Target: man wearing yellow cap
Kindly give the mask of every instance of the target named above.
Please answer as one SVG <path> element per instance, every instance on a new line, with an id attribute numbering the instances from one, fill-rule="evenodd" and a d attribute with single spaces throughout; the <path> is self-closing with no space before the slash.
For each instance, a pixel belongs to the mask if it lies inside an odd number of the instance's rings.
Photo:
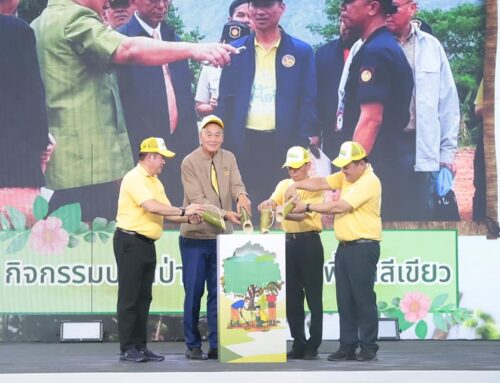
<path id="1" fill-rule="evenodd" d="M 286 295 L 287 319 L 293 341 L 292 349 L 287 355 L 287 359 L 318 359 L 318 349 L 322 339 L 322 326 L 323 312 L 322 297 L 324 252 L 319 234 L 322 230 L 321 214 L 314 212 L 289 213 L 282 222 L 282 228 L 286 233 Z M 264 207 L 281 208 L 287 201 L 285 194 L 288 187 L 294 183 L 309 179 L 308 173 L 311 165 L 309 152 L 304 148 L 297 145 L 288 150 L 286 160 L 283 166 L 287 168 L 290 178 L 280 181 L 270 198 L 259 205 L 259 211 Z M 298 195 L 302 202 L 310 204 L 321 204 L 324 200 L 323 192 L 299 190 Z M 304 328 L 305 313 L 304 308 L 304 298 L 306 299 L 311 315 L 310 338 L 306 339 Z"/>
<path id="2" fill-rule="evenodd" d="M 368 161 L 365 149 L 358 143 L 349 141 L 342 144 L 339 155 L 332 163 L 342 170 L 323 178 L 313 178 L 299 181 L 290 186 L 286 192 L 287 198 L 295 195 L 297 190 L 317 191 L 322 190 L 341 190 L 340 199 L 319 204 L 299 202 L 293 213 L 312 212 L 335 215 L 334 226 L 335 235 L 339 243 L 335 256 L 335 269 L 336 291 L 340 325 L 340 348 L 328 357 L 329 361 L 348 360 L 368 361 L 375 360 L 378 347 L 376 341 L 378 334 L 378 317 L 374 287 L 376 268 L 380 253 L 380 245 L 382 226 L 380 214 L 381 202 L 381 184 Z M 360 354 L 356 355 L 358 344 L 361 348 Z"/>
<path id="3" fill-rule="evenodd" d="M 162 236 L 164 216 L 177 222 L 200 223 L 199 215 L 204 209 L 199 205 L 190 205 L 185 208 L 171 206 L 161 183 L 157 178 L 165 164 L 165 159 L 174 157 L 175 153 L 167 149 L 163 139 L 151 137 L 140 143 L 139 164 L 125 175 L 121 184 L 118 205 L 117 221 L 113 244 L 118 273 L 118 300 L 117 307 L 118 329 L 120 344 L 120 360 L 133 362 L 162 361 L 164 356 L 147 349 L 147 324 L 156 264 L 156 254 L 154 242 Z"/>
<path id="4" fill-rule="evenodd" d="M 227 223 L 225 232 L 207 223 L 194 226 L 182 224 L 179 241 L 183 267 L 183 283 L 185 292 L 184 309 L 184 331 L 187 350 L 185 354 L 187 359 L 201 360 L 218 358 L 217 320 L 217 235 L 224 233 L 228 234 L 232 232 L 232 224 L 239 224 L 240 215 L 232 210 L 232 202 L 236 201 L 236 211 L 243 207 L 250 213 L 250 202 L 240 175 L 235 156 L 230 152 L 221 148 L 224 138 L 224 122 L 216 116 L 210 115 L 202 119 L 199 137 L 202 145 L 184 158 L 181 167 L 181 173 L 184 190 L 184 206 L 193 203 L 214 206 Z M 201 350 L 201 336 L 198 328 L 201 300 L 206 285 L 207 293 L 207 313 L 209 350 L 208 355 Z"/>

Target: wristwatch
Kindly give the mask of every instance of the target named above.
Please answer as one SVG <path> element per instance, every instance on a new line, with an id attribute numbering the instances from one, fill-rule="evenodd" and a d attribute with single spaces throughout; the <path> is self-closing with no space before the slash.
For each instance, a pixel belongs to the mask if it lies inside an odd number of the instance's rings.
<path id="1" fill-rule="evenodd" d="M 310 203 L 307 203 L 305 207 L 305 212 L 311 212 L 310 207 Z"/>
<path id="2" fill-rule="evenodd" d="M 186 215 L 185 214 L 186 209 L 183 207 L 179 208 L 181 209 L 181 214 L 180 215 L 181 217 Z"/>

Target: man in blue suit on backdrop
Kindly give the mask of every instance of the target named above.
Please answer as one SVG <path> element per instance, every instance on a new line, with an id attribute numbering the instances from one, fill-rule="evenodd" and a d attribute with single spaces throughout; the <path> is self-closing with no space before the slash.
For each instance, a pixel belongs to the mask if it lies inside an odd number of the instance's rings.
<path id="1" fill-rule="evenodd" d="M 139 65 L 132 65 L 120 66 L 117 70 L 120 92 L 123 105 L 126 124 L 134 156 L 138 155 L 140 143 L 144 137 L 154 136 L 164 137 L 168 145 L 176 148 L 177 155 L 162 173 L 161 180 L 165 184 L 170 198 L 173 204 L 181 204 L 183 196 L 182 184 L 180 177 L 180 161 L 198 145 L 198 136 L 194 106 L 194 99 L 191 89 L 192 74 L 188 66 L 188 61 L 184 60 L 166 65 L 150 67 Z M 141 36 L 150 37 L 167 41 L 178 41 L 179 38 L 171 27 L 165 23 L 164 19 L 170 4 L 170 0 L 160 0 L 152 2 L 148 0 L 131 0 L 132 5 L 135 5 L 137 10 L 129 22 L 117 30 L 128 36 Z"/>
<path id="2" fill-rule="evenodd" d="M 267 199 L 268 188 L 276 183 L 285 176 L 274 158 L 284 158 L 288 148 L 295 145 L 308 146 L 310 138 L 317 143 L 316 110 L 316 80 L 314 56 L 311 46 L 287 34 L 278 24 L 285 10 L 285 3 L 281 0 L 250 0 L 249 5 L 250 16 L 254 24 L 255 32 L 235 42 L 235 46 L 245 46 L 246 50 L 233 58 L 231 66 L 224 68 L 221 76 L 217 114 L 226 124 L 225 133 L 229 148 L 236 156 L 251 199 L 259 202 Z"/>

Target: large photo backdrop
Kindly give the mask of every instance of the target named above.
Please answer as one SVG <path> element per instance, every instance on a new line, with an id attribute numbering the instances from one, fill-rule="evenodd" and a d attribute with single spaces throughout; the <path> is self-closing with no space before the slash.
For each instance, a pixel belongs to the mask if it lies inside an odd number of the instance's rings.
<path id="1" fill-rule="evenodd" d="M 7 143 L 9 125 L 1 126 L 0 134 L 4 150 L 0 172 L 0 341 L 56 341 L 59 322 L 64 319 L 103 319 L 107 340 L 116 340 L 116 269 L 112 247 L 118 191 L 121 178 L 137 159 L 138 142 L 150 135 L 156 120 L 167 119 L 160 109 L 152 113 L 148 100 L 159 96 L 153 80 L 146 89 L 140 67 L 109 68 L 99 81 L 112 84 L 114 75 L 120 87 L 113 88 L 116 132 L 105 137 L 91 111 L 81 111 L 78 120 L 50 126 L 44 137 L 36 123 L 34 133 L 27 130 L 15 137 L 17 145 Z M 435 36 L 442 44 L 457 95 L 457 119 L 449 118 L 442 135 L 453 153 L 454 175 L 452 193 L 439 197 L 434 190 L 393 193 L 395 198 L 383 203 L 408 206 L 402 214 L 383 216 L 384 234 L 376 284 L 380 317 L 398 318 L 402 338 L 437 339 L 466 338 L 500 339 L 500 310 L 493 303 L 500 292 L 494 281 L 500 262 L 498 241 L 485 239 L 498 237 L 498 194 L 495 122 L 493 116 L 497 17 L 495 1 L 421 0 L 415 24 Z M 177 153 L 175 160 L 168 162 L 161 178 L 174 205 L 182 205 L 180 164 L 184 156 L 198 146 L 197 123 L 202 115 L 197 91 L 206 68 L 199 64 L 186 62 L 171 66 L 179 112 L 176 135 L 165 125 L 166 145 Z M 158 266 L 154 287 L 150 334 L 152 340 L 172 340 L 183 336 L 180 321 L 183 300 L 182 267 L 178 247 L 178 227 L 170 223 L 158 244 Z M 219 102 L 225 109 L 214 109 L 226 117 L 226 145 L 235 152 L 254 207 L 270 195 L 276 183 L 288 175 L 281 167 L 284 160 L 282 142 L 271 143 L 269 147 L 244 147 L 232 133 L 235 105 L 222 96 Z M 339 38 L 339 0 L 313 0 L 306 2 L 288 0 L 281 25 L 285 32 L 310 44 L 317 56 Z M 314 174 L 323 175 L 330 171 L 329 160 L 334 158 L 342 141 L 352 139 L 352 132 L 337 129 L 338 94 L 328 88 L 334 71 L 318 69 L 314 81 L 318 94 L 311 113 L 312 128 L 320 137 L 319 145 L 311 147 Z M 166 20 L 179 39 L 190 41 L 218 41 L 228 17 L 229 0 L 172 0 Z M 338 338 L 333 272 L 336 243 L 332 231 L 332 220 L 325 217 L 322 241 L 325 248 L 324 282 L 325 338 Z M 22 0 L 18 14 L 30 23 L 43 11 L 48 1 Z M 80 125 L 89 132 L 83 141 L 74 141 L 69 133 Z M 56 68 L 51 79 L 46 77 L 42 81 L 74 81 Z M 285 68 L 297 68 L 296 57 L 289 57 L 282 63 Z M 425 216 L 416 201 L 431 201 L 431 207 Z M 36 180 L 28 165 L 37 161 L 42 153 Z M 56 102 L 70 108 L 73 95 L 69 94 Z M 300 93 L 306 90 L 299 85 L 288 83 L 287 91 Z M 261 166 L 257 160 L 270 150 L 269 162 Z M 375 167 L 383 172 L 384 158 L 377 158 Z M 491 44 L 485 61 L 485 41 Z M 424 69 L 432 73 L 436 69 L 430 65 Z M 298 139 L 290 144 L 309 144 Z M 278 95 L 261 95 L 273 99 Z"/>

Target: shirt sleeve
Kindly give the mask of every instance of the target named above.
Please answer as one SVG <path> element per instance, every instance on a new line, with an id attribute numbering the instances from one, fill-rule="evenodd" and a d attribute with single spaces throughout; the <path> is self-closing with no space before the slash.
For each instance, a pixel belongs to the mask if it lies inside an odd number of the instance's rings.
<path id="1" fill-rule="evenodd" d="M 337 172 L 330 175 L 325 178 L 328 184 L 332 190 L 336 190 L 341 188 L 344 176 L 341 172 Z"/>
<path id="2" fill-rule="evenodd" d="M 278 205 L 282 205 L 284 202 L 284 194 L 288 186 L 292 184 L 292 182 L 286 182 L 289 180 L 283 180 L 278 183 L 278 184 L 275 189 L 270 198 L 272 200 Z"/>
<path id="3" fill-rule="evenodd" d="M 210 100 L 209 80 L 208 77 L 208 67 L 204 66 L 201 71 L 197 86 L 196 94 L 195 97 L 195 101 L 207 104 Z"/>
<path id="4" fill-rule="evenodd" d="M 82 59 L 88 65 L 98 68 L 106 68 L 111 62 L 111 57 L 126 37 L 126 36 L 106 27 L 101 21 L 96 13 L 88 9 L 82 9 L 82 11 L 71 20 L 65 27 L 65 37 L 72 48 Z"/>
<path id="5" fill-rule="evenodd" d="M 368 49 L 357 54 L 362 54 L 359 58 L 359 73 L 356 73 L 357 79 L 359 85 L 357 93 L 357 100 L 360 104 L 373 103 L 383 103 L 390 97 L 392 85 L 390 80 L 391 72 L 391 67 L 381 53 L 381 52 Z"/>
<path id="6" fill-rule="evenodd" d="M 139 206 L 146 201 L 149 200 L 155 199 L 153 191 L 147 186 L 146 179 L 137 180 L 137 178 L 131 179 L 133 178 L 125 177 L 122 182 L 123 182 L 122 188 L 127 191 L 131 199 L 135 203 Z"/>

